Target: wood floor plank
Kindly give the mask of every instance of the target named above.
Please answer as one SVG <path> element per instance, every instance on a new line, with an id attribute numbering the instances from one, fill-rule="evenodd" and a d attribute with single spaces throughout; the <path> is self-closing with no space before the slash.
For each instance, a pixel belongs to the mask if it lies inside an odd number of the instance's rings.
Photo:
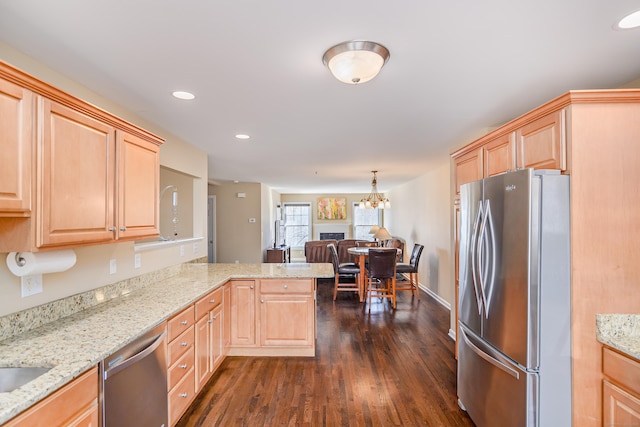
<path id="1" fill-rule="evenodd" d="M 455 390 L 456 380 L 456 362 L 453 355 L 454 342 L 447 336 L 450 312 L 426 295 L 419 301 L 408 292 L 400 292 L 396 311 L 392 309 L 388 301 L 373 300 L 370 313 L 365 304 L 359 303 L 355 294 L 339 292 L 337 301 L 333 301 L 332 281 L 319 281 L 318 291 L 316 356 L 311 358 L 299 357 L 227 357 L 179 423 L 177 427 L 244 426 L 449 426 L 473 427 L 472 420 L 458 407 Z"/>

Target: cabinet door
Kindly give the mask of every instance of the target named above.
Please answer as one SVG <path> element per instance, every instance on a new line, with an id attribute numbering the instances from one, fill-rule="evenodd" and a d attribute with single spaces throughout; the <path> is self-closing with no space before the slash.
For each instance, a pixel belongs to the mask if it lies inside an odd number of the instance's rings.
<path id="1" fill-rule="evenodd" d="M 314 315 L 315 307 L 313 297 L 302 295 L 262 294 L 260 302 L 260 337 L 261 345 L 265 347 L 272 346 L 312 346 L 314 338 Z"/>
<path id="2" fill-rule="evenodd" d="M 117 131 L 118 149 L 118 223 L 117 236 L 119 240 L 145 237 L 158 235 L 159 213 L 159 146 L 155 144 L 125 132 Z"/>
<path id="3" fill-rule="evenodd" d="M 115 154 L 115 133 L 112 127 L 45 98 L 39 98 L 39 108 L 43 126 L 42 139 L 39 143 L 42 153 L 41 161 L 39 165 L 41 192 L 41 200 L 39 204 L 37 247 L 50 247 L 58 245 L 106 242 L 114 239 L 114 226 Z"/>
<path id="4" fill-rule="evenodd" d="M 223 352 L 226 356 L 229 347 L 231 343 L 231 286 L 227 284 L 224 286 L 223 309 Z"/>
<path id="5" fill-rule="evenodd" d="M 33 131 L 33 94 L 26 89 L 4 80 L 0 80 L 0 166 L 0 216 L 29 216 L 31 209 L 32 169 Z"/>
<path id="6" fill-rule="evenodd" d="M 206 315 L 197 321 L 195 332 L 195 364 L 196 386 L 196 392 L 200 391 L 209 379 L 212 372 L 211 369 L 211 350 L 212 346 L 211 339 L 211 320 L 209 315 Z"/>
<path id="7" fill-rule="evenodd" d="M 512 132 L 495 139 L 483 145 L 484 173 L 484 177 L 489 177 L 503 173 L 516 168 L 515 145 L 515 133 Z"/>
<path id="8" fill-rule="evenodd" d="M 223 330 L 224 320 L 224 315 L 223 306 L 219 305 L 210 313 L 211 326 L 210 330 L 211 344 L 211 355 L 210 359 L 211 363 L 211 372 L 213 373 L 223 359 L 224 355 L 224 334 Z"/>
<path id="9" fill-rule="evenodd" d="M 230 327 L 231 337 L 231 346 L 256 346 L 256 330 L 255 281 L 250 281 L 232 281 L 231 286 L 231 323 Z"/>
<path id="10" fill-rule="evenodd" d="M 517 131 L 517 168 L 549 169 L 566 170 L 566 146 L 564 110 L 560 110 L 542 117 L 524 126 Z"/>
<path id="11" fill-rule="evenodd" d="M 605 380 L 603 380 L 603 426 L 635 426 L 640 425 L 640 399 L 633 395 Z"/>
<path id="12" fill-rule="evenodd" d="M 483 155 L 482 146 L 458 157 L 454 159 L 454 174 L 456 194 L 457 196 L 459 194 L 461 185 L 466 183 L 475 181 L 483 178 Z"/>

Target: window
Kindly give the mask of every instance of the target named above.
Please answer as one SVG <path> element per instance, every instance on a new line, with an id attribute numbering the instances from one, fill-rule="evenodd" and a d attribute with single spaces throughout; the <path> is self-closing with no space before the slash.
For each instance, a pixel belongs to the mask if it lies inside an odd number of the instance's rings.
<path id="1" fill-rule="evenodd" d="M 304 248 L 305 242 L 311 240 L 311 203 L 284 203 L 284 217 L 285 243 L 294 249 L 300 249 Z"/>
<path id="2" fill-rule="evenodd" d="M 360 208 L 358 203 L 354 203 L 353 208 L 353 238 L 360 240 L 373 240 L 373 236 L 369 234 L 369 231 L 373 225 L 380 225 L 381 213 L 379 209 L 375 208 L 365 209 L 367 208 Z"/>

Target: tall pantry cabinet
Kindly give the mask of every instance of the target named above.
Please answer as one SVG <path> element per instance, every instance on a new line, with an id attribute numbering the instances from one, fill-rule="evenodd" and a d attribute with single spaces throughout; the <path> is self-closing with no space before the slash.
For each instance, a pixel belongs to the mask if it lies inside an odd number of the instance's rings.
<path id="1" fill-rule="evenodd" d="M 516 168 L 556 169 L 570 175 L 571 265 L 571 325 L 557 325 L 572 328 L 572 403 L 573 426 L 602 426 L 602 360 L 601 345 L 596 338 L 596 313 L 637 313 L 640 306 L 640 214 L 640 166 L 640 90 L 604 90 L 599 91 L 571 91 L 508 123 L 476 141 L 452 153 L 453 222 L 452 241 L 457 304 L 459 186 L 464 183 Z"/>
<path id="2" fill-rule="evenodd" d="M 30 251 L 106 243 L 158 235 L 159 149 L 162 139 L 146 131 L 46 84 L 0 61 L 0 156 L 3 166 L 0 177 L 0 252 Z"/>

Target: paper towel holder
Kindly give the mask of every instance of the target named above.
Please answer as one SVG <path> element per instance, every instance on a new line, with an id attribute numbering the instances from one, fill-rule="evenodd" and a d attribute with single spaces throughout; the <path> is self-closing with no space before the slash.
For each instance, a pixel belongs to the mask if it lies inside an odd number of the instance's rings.
<path id="1" fill-rule="evenodd" d="M 21 267 L 25 265 L 26 263 L 26 259 L 23 257 L 22 257 L 20 252 L 16 252 L 15 256 L 16 264 Z"/>

